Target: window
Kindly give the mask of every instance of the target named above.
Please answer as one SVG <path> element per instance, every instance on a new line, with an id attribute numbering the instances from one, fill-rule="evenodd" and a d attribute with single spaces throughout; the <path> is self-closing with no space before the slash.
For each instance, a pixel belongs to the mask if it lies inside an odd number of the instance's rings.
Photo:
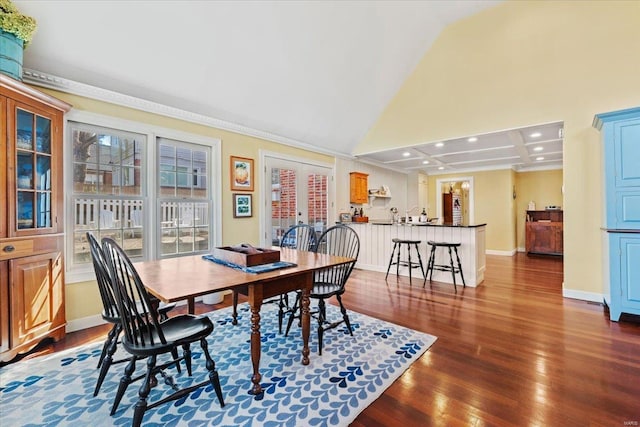
<path id="1" fill-rule="evenodd" d="M 99 239 L 107 236 L 116 240 L 133 260 L 178 256 L 209 251 L 216 239 L 213 231 L 214 215 L 220 208 L 213 205 L 214 191 L 220 183 L 213 184 L 214 160 L 219 158 L 219 141 L 157 128 L 147 128 L 137 123 L 105 118 L 101 120 L 69 120 L 67 128 L 68 148 L 67 171 L 67 282 L 91 279 L 92 268 L 89 247 L 86 241 L 86 232 L 90 231 Z"/>
<path id="2" fill-rule="evenodd" d="M 145 135 L 119 131 L 111 129 L 74 123 L 69 123 L 69 132 L 73 149 L 73 189 L 72 193 L 73 217 L 73 249 L 72 264 L 90 263 L 91 259 L 85 235 L 88 230 L 99 239 L 108 236 L 117 241 L 127 252 L 130 257 L 139 257 L 143 256 L 144 236 L 141 219 L 144 212 L 144 195 L 147 191 L 142 178 L 142 170 L 146 168 L 146 151 L 147 139 Z"/>
<path id="3" fill-rule="evenodd" d="M 208 192 L 207 188 L 209 164 L 207 149 L 166 139 L 158 138 L 159 151 L 158 162 L 158 201 L 161 225 L 161 241 L 160 256 L 205 251 L 209 250 L 209 204 L 207 198 Z"/>

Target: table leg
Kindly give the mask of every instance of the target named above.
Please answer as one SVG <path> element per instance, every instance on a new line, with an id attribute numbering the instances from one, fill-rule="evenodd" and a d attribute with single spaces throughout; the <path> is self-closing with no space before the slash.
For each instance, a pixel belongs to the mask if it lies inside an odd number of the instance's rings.
<path id="1" fill-rule="evenodd" d="M 195 299 L 194 297 L 190 297 L 187 299 L 188 309 L 188 314 L 195 314 Z"/>
<path id="2" fill-rule="evenodd" d="M 260 384 L 261 376 L 259 369 L 259 364 L 261 355 L 260 310 L 262 302 L 262 290 L 261 285 L 257 286 L 250 286 L 249 291 L 249 301 L 251 312 L 251 335 L 250 339 L 251 353 L 251 359 L 253 367 L 253 373 L 251 380 L 253 384 L 250 394 L 257 395 L 263 392 Z"/>

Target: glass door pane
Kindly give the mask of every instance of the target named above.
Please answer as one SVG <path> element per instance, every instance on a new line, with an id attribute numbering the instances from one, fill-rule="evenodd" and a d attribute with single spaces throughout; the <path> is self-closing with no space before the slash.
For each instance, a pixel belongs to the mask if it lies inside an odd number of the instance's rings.
<path id="1" fill-rule="evenodd" d="M 327 228 L 328 220 L 328 177 L 327 172 L 321 173 L 310 171 L 306 173 L 307 195 L 307 223 L 313 225 L 316 231 L 317 237 Z"/>
<path id="2" fill-rule="evenodd" d="M 298 212 L 297 199 L 297 175 L 295 170 L 275 167 L 271 169 L 271 223 L 270 227 L 271 233 L 271 245 L 278 246 L 285 231 L 291 226 L 297 223 Z"/>

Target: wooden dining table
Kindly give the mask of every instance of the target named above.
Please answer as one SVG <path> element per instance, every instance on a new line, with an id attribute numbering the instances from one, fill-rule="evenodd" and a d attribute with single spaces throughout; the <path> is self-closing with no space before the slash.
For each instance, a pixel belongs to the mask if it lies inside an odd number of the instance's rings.
<path id="1" fill-rule="evenodd" d="M 135 263 L 135 267 L 147 290 L 163 302 L 174 302 L 187 300 L 189 313 L 194 314 L 194 298 L 215 292 L 234 290 L 247 296 L 250 309 L 250 347 L 253 372 L 251 377 L 252 385 L 250 392 L 255 395 L 261 393 L 259 365 L 261 353 L 260 309 L 264 299 L 288 292 L 300 290 L 302 295 L 301 300 L 301 316 L 303 345 L 302 350 L 302 365 L 309 365 L 309 352 L 310 318 L 309 297 L 313 284 L 314 272 L 328 267 L 350 263 L 354 259 L 312 252 L 301 251 L 294 249 L 273 247 L 280 252 L 280 260 L 296 264 L 295 266 L 257 274 L 247 273 L 240 270 L 204 259 L 199 255 L 154 260 Z"/>

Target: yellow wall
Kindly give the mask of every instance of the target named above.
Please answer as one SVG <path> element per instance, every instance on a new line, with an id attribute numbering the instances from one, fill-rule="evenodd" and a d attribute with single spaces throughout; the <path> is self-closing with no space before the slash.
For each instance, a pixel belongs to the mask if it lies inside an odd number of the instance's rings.
<path id="1" fill-rule="evenodd" d="M 447 139 L 548 122 L 563 121 L 565 125 L 563 174 L 565 187 L 564 205 L 564 288 L 576 293 L 597 295 L 604 291 L 600 227 L 603 222 L 598 208 L 602 202 L 600 135 L 592 126 L 594 114 L 638 106 L 640 99 L 640 1 L 508 1 L 447 27 L 429 50 L 356 150 L 358 154 L 404 145 Z M 485 199 L 476 198 L 477 211 L 484 210 Z M 492 228 L 496 219 L 490 218 Z"/>
<path id="2" fill-rule="evenodd" d="M 522 172 L 516 174 L 516 187 L 517 191 L 516 208 L 517 244 L 518 248 L 525 248 L 525 226 L 526 212 L 529 202 L 533 201 L 537 210 L 541 210 L 550 205 L 562 206 L 562 187 L 563 183 L 562 170 L 548 170 L 544 171 Z"/>
<path id="3" fill-rule="evenodd" d="M 73 105 L 74 110 L 81 110 L 104 115 L 205 136 L 221 140 L 222 190 L 222 245 L 229 245 L 244 242 L 256 245 L 259 244 L 259 218 L 261 208 L 258 203 L 258 196 L 262 183 L 262 175 L 258 170 L 259 149 L 276 151 L 285 155 L 303 157 L 315 161 L 334 164 L 334 158 L 330 156 L 314 153 L 264 140 L 239 134 L 136 110 L 86 98 L 51 90 L 44 90 L 48 93 Z M 255 159 L 254 206 L 254 215 L 250 218 L 233 218 L 232 205 L 232 193 L 230 189 L 230 155 Z M 68 285 L 66 289 L 66 314 L 69 321 L 101 313 L 101 304 L 95 282 L 83 282 Z"/>

